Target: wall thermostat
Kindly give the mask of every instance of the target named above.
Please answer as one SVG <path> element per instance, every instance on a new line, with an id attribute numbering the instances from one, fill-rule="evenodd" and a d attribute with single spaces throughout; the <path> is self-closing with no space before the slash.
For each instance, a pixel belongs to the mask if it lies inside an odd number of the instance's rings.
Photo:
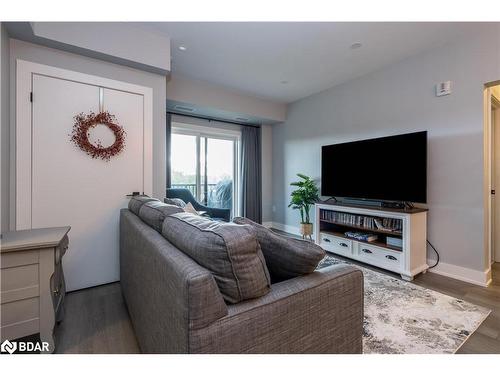
<path id="1" fill-rule="evenodd" d="M 451 93 L 451 81 L 444 81 L 446 82 L 441 82 L 436 85 L 436 96 L 438 97 L 448 95 L 452 94 Z"/>

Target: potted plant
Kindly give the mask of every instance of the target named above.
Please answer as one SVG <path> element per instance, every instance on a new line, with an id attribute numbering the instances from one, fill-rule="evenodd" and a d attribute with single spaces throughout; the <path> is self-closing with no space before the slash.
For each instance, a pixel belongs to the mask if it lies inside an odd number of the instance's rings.
<path id="1" fill-rule="evenodd" d="M 310 220 L 309 212 L 312 205 L 319 199 L 318 192 L 319 192 L 315 182 L 309 177 L 300 173 L 296 175 L 301 179 L 299 181 L 293 182 L 290 185 L 298 188 L 291 193 L 291 201 L 288 207 L 291 207 L 300 211 L 301 220 L 300 231 L 304 239 L 308 235 L 310 239 L 313 232 L 313 226 Z"/>

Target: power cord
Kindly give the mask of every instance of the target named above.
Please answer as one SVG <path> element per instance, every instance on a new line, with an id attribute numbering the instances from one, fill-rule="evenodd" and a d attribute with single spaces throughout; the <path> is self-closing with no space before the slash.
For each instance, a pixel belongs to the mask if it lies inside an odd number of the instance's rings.
<path id="1" fill-rule="evenodd" d="M 322 201 L 322 203 L 327 203 L 331 200 L 335 201 L 333 202 L 335 203 L 339 202 L 338 201 L 336 198 L 332 196 L 332 197 L 327 198 L 326 200 Z"/>
<path id="2" fill-rule="evenodd" d="M 439 264 L 440 261 L 440 257 L 438 252 L 435 247 L 431 244 L 429 240 L 426 240 L 428 245 L 433 249 L 436 254 L 437 258 L 436 263 L 432 266 L 429 267 L 429 269 L 431 269 L 435 267 Z"/>

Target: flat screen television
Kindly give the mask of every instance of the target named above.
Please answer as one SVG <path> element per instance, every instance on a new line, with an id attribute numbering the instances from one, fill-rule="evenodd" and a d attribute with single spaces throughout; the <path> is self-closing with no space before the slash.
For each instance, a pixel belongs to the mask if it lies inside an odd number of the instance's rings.
<path id="1" fill-rule="evenodd" d="M 321 195 L 327 196 L 374 200 L 427 203 L 427 131 L 412 133 L 331 145 L 322 146 L 321 173 Z"/>

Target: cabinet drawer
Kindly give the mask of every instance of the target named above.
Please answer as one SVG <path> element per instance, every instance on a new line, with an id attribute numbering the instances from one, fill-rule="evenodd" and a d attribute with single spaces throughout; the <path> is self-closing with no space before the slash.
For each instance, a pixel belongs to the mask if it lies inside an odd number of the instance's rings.
<path id="1" fill-rule="evenodd" d="M 397 271 L 401 268 L 402 260 L 402 255 L 400 252 L 388 250 L 381 247 L 375 246 L 369 244 L 358 242 L 357 245 L 357 251 L 356 249 L 357 256 L 360 260 L 371 264 L 377 266 L 391 270 Z"/>
<path id="2" fill-rule="evenodd" d="M 351 240 L 336 236 L 331 234 L 325 233 L 320 233 L 320 244 L 325 250 L 334 252 L 341 255 L 350 256 L 352 255 L 352 242 Z"/>
<path id="3" fill-rule="evenodd" d="M 33 298 L 25 299 L 2 304 L 1 307 L 1 326 L 3 327 L 14 324 L 18 322 L 26 321 L 34 319 L 39 317 L 39 300 L 38 296 Z"/>
<path id="4" fill-rule="evenodd" d="M 38 264 L 32 264 L 30 265 L 26 265 L 15 267 L 7 268 L 2 270 L 1 275 L 1 292 L 4 293 L 16 290 L 25 289 L 34 286 L 38 287 L 39 281 L 39 268 Z"/>
<path id="5" fill-rule="evenodd" d="M 25 251 L 17 252 L 3 253 L 1 256 L 0 268 L 3 269 L 7 268 L 20 266 L 33 264 L 37 264 L 39 261 L 39 253 L 36 249 L 31 251 Z"/>

